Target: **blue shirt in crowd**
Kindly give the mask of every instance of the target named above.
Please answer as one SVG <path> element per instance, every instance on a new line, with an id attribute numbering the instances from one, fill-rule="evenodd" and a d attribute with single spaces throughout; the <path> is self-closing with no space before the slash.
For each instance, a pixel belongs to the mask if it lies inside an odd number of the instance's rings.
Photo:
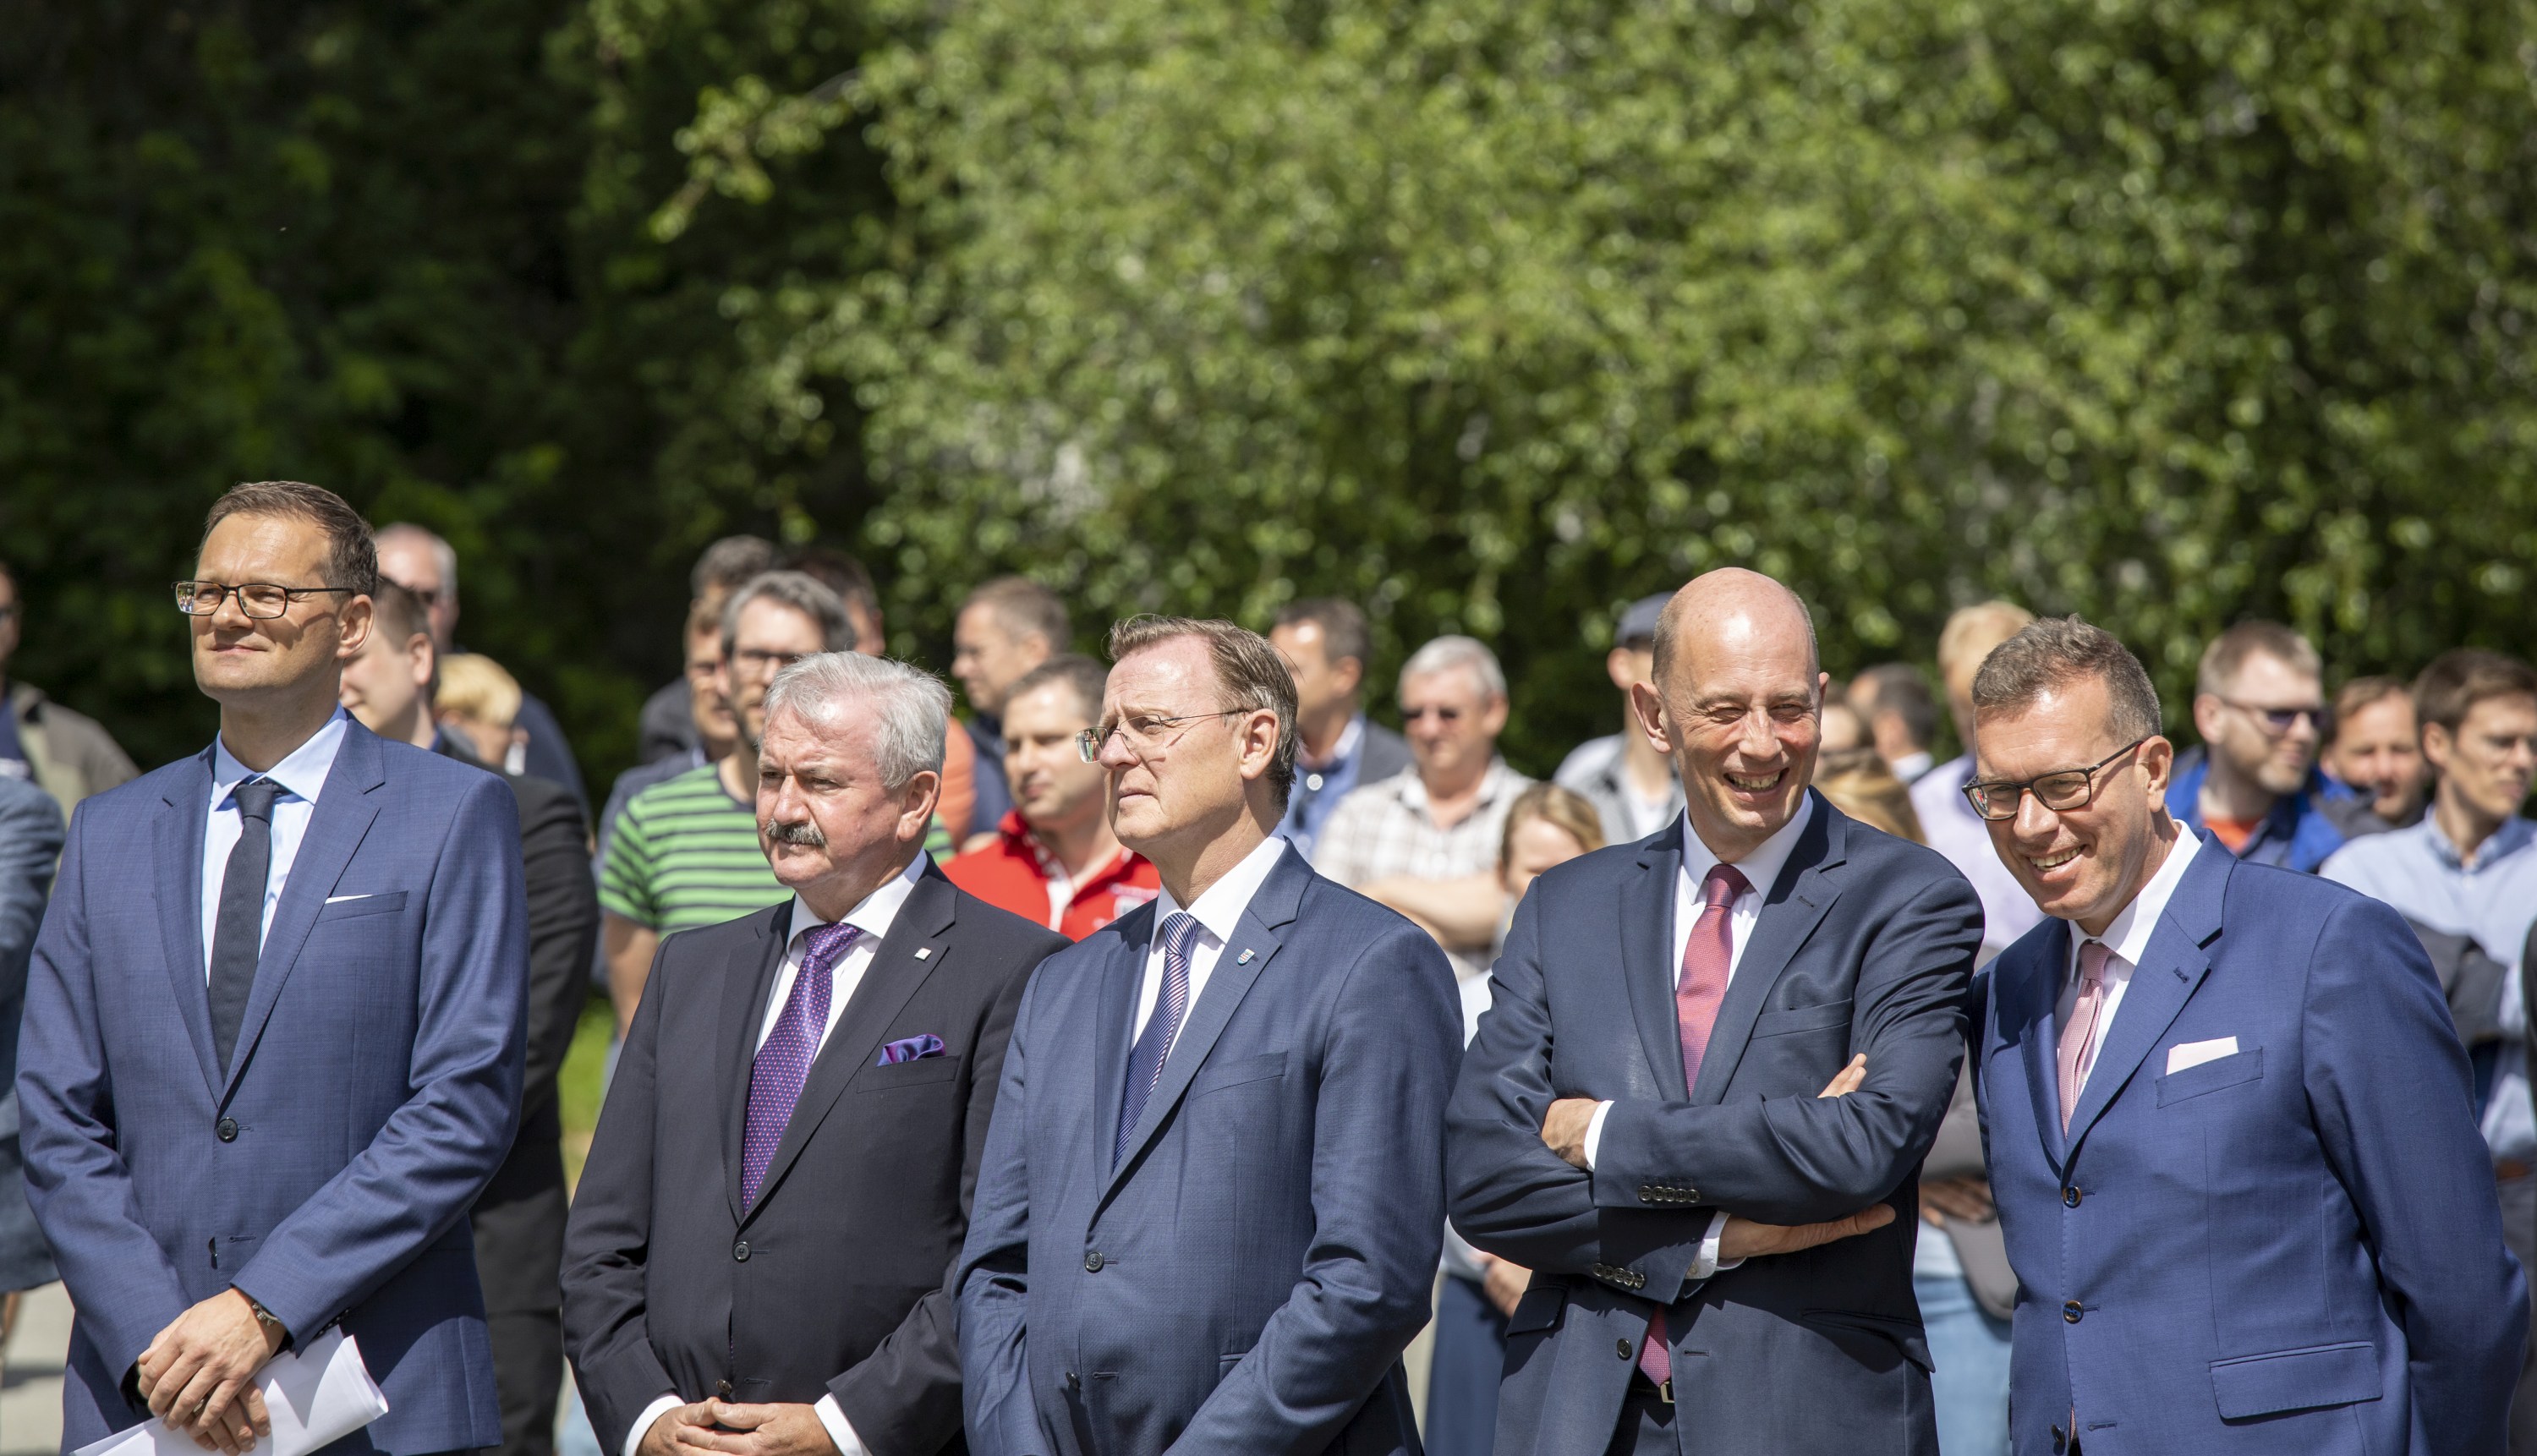
<path id="1" fill-rule="evenodd" d="M 2322 807 L 2323 800 L 2338 789 L 2313 768 L 2303 790 L 2281 797 L 2237 854 L 2242 860 L 2288 868 L 2300 872 L 2314 872 L 2345 841 Z M 2217 837 L 2208 832 L 2199 809 L 2199 792 L 2210 767 L 2206 750 L 2197 747 L 2179 754 L 2167 801 L 2170 812 L 2179 820 L 2217 842 Z"/>
<path id="2" fill-rule="evenodd" d="M 2492 1091 L 2484 1111 L 2483 1129 L 2496 1159 L 2537 1163 L 2537 1112 L 2532 1110 L 2524 1048 L 2523 954 L 2532 922 L 2537 922 L 2537 822 L 2515 816 L 2505 820 L 2467 862 L 2432 814 L 2413 826 L 2352 842 L 2326 860 L 2321 875 L 2384 902 L 2418 924 L 2442 933 L 2469 937 L 2490 957 L 2507 966 L 2497 1022 L 2503 1034 Z"/>

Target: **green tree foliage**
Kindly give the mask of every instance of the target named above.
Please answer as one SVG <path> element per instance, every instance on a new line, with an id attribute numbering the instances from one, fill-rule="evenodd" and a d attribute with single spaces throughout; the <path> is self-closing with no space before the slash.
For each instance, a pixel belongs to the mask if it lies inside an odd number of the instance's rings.
<path id="1" fill-rule="evenodd" d="M 875 41 L 848 24 L 786 29 L 784 4 L 659 7 L 644 46 L 570 0 L 100 3 L 13 9 L 0 43 L 0 555 L 17 568 L 30 615 L 15 672 L 104 718 L 146 766 L 201 746 L 214 719 L 188 678 L 182 627 L 163 586 L 189 569 L 204 507 L 235 480 L 287 476 L 333 485 L 377 520 L 417 519 L 449 535 L 462 555 L 462 640 L 502 660 L 556 706 L 593 773 L 629 761 L 638 700 L 676 668 L 686 566 L 702 542 L 735 528 L 810 536 L 815 519 L 851 532 L 865 505 L 853 433 L 814 463 L 757 429 L 753 373 L 721 310 L 724 291 L 813 257 L 824 268 L 852 267 L 865 213 L 887 205 L 873 156 L 845 142 L 781 169 L 784 194 L 664 239 L 650 218 L 687 173 L 678 142 L 706 87 L 737 69 L 808 90 Z"/>
<path id="2" fill-rule="evenodd" d="M 1512 752 L 1536 771 L 1615 712 L 1595 661 L 1619 603 L 1723 562 L 1778 573 L 1816 602 L 1830 667 L 1925 654 L 1951 605 L 1997 594 L 2121 630 L 2179 699 L 2201 641 L 2239 615 L 2279 615 L 2315 635 L 2339 670 L 2409 669 L 2455 641 L 2530 650 L 2537 415 L 2527 333 L 2537 313 L 2537 0 L 2044 0 L 1983 7 L 1958 0 L 509 0 L 98 2 L 0 32 L 0 546 L 38 578 L 25 670 L 166 755 L 202 739 L 158 584 L 183 563 L 201 504 L 230 479 L 288 473 L 337 483 L 368 510 L 441 526 L 467 554 L 467 634 L 558 703 L 594 768 L 622 762 L 635 697 L 669 669 L 684 562 L 721 530 L 828 531 L 866 553 L 890 594 L 895 647 L 939 659 L 959 592 L 1007 568 L 1058 585 L 1087 624 L 1147 607 L 1260 619 L 1291 596 L 1341 591 L 1376 609 L 1386 665 L 1432 632 L 1466 629 L 1498 644 L 1519 686 Z"/>
<path id="3" fill-rule="evenodd" d="M 888 152 L 901 208 L 887 266 L 734 297 L 775 416 L 816 380 L 852 383 L 883 498 L 866 535 L 895 556 L 906 611 L 943 611 L 931 583 L 1008 566 L 1046 577 L 1101 616 L 1143 608 L 1222 611 L 1255 621 L 1290 596 L 1338 590 L 1375 605 L 1391 655 L 1439 630 L 1497 641 L 1519 684 L 1514 747 L 1532 768 L 1613 712 L 1594 663 L 1618 603 L 1726 562 L 1780 574 L 1818 603 L 1829 666 L 1924 654 L 1951 606 L 1995 594 L 2115 625 L 2180 699 L 2202 641 L 2242 614 L 2279 615 L 2314 634 L 2340 668 L 2409 667 L 2460 640 L 2527 650 L 2537 504 L 2529 346 L 2537 161 L 2530 3 L 2439 7 L 2411 0 L 2053 0 L 2000 7 L 1942 0 L 1512 0 L 1338 5 L 1322 0 L 970 0 L 873 60 L 850 98 Z"/>

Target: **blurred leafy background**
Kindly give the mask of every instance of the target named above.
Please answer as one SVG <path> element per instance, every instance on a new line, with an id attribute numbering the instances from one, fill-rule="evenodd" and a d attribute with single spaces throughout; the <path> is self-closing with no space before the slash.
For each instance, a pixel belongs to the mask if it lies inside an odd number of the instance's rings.
<path id="1" fill-rule="evenodd" d="M 373 516 L 436 526 L 461 549 L 465 638 L 556 706 L 596 786 L 630 761 L 639 697 L 673 673 L 687 561 L 712 537 L 743 528 L 855 549 L 884 583 L 894 650 L 942 666 L 959 595 L 1002 570 L 1041 576 L 1074 601 L 1087 647 L 1112 614 L 1156 607 L 1263 619 L 1292 596 L 1340 591 L 1375 610 L 1384 672 L 1431 633 L 1467 630 L 1498 646 L 1517 687 L 1509 756 L 1536 773 L 1614 715 L 1598 661 L 1620 604 L 1727 561 L 1780 574 L 1816 603 L 1830 668 L 1927 656 L 1949 608 L 1993 594 L 2114 625 L 2179 698 L 2202 641 L 2241 615 L 2278 615 L 2316 636 L 2338 673 L 2411 668 L 2455 642 L 2530 650 L 2537 548 L 2537 0 L 2032 0 L 2013 6 L 1947 0 L 100 0 L 10 7 L 0 41 L 0 550 L 21 572 L 31 619 L 17 672 L 105 720 L 146 765 L 209 735 L 162 585 L 185 569 L 203 506 L 232 480 L 287 475 L 333 484 Z"/>

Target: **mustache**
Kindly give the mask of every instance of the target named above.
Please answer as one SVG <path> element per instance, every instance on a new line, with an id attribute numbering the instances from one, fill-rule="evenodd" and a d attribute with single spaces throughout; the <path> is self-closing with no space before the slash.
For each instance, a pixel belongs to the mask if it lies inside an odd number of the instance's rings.
<path id="1" fill-rule="evenodd" d="M 769 819 L 760 822 L 761 833 L 770 841 L 777 844 L 822 849 L 826 847 L 825 836 L 816 824 L 808 820 L 794 821 L 780 821 Z"/>

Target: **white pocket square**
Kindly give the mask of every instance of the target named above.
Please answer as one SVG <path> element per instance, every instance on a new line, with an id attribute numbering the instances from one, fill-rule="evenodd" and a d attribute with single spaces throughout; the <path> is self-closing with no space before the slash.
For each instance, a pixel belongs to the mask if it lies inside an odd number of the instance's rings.
<path id="1" fill-rule="evenodd" d="M 324 903 L 328 905 L 369 898 L 375 898 L 375 892 L 350 895 L 330 896 Z"/>
<path id="2" fill-rule="evenodd" d="M 2169 1049 L 2166 1070 L 2167 1075 L 2239 1053 L 2238 1040 L 2232 1036 L 2198 1042 L 2176 1045 Z"/>

